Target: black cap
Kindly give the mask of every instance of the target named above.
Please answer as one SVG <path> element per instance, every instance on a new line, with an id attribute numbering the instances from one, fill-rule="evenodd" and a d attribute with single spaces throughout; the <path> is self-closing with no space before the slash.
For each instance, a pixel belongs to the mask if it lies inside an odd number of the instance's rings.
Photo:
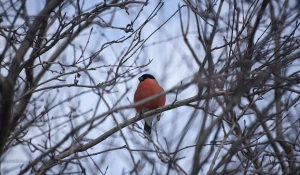
<path id="1" fill-rule="evenodd" d="M 150 74 L 143 74 L 142 76 L 138 78 L 140 82 L 144 81 L 144 80 L 149 78 L 150 79 L 155 79 L 155 77 Z"/>

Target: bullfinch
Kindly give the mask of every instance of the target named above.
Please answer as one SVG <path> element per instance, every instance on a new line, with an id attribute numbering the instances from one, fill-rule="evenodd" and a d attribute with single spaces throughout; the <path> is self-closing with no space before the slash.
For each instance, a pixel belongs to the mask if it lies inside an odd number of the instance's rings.
<path id="1" fill-rule="evenodd" d="M 137 79 L 139 79 L 139 83 L 134 95 L 134 101 L 135 103 L 139 101 L 157 94 L 165 90 L 158 84 L 158 83 L 153 75 L 147 74 L 143 74 L 142 76 Z M 152 110 L 161 107 L 165 105 L 166 97 L 164 94 L 163 96 L 151 101 L 135 107 L 137 113 L 140 113 Z M 152 120 L 154 119 L 156 115 L 145 118 L 144 132 L 150 135 L 151 133 Z"/>

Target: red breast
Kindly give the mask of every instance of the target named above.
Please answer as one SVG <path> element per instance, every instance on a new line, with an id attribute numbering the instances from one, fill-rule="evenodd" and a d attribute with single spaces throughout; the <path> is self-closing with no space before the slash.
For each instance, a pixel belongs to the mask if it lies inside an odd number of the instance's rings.
<path id="1" fill-rule="evenodd" d="M 147 78 L 143 80 L 139 83 L 139 84 L 134 95 L 134 102 L 137 102 L 144 99 L 157 94 L 165 90 L 159 85 L 155 79 Z M 159 98 L 144 104 L 135 108 L 138 113 L 154 109 L 165 105 L 166 97 L 165 95 L 160 97 Z"/>

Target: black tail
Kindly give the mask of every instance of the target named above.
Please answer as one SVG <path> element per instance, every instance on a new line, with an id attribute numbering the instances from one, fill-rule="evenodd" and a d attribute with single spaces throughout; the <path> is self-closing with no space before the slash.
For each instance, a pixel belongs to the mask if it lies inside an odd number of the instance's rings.
<path id="1" fill-rule="evenodd" d="M 151 133 L 151 126 L 150 126 L 145 122 L 144 128 L 144 132 L 148 134 L 149 136 Z"/>

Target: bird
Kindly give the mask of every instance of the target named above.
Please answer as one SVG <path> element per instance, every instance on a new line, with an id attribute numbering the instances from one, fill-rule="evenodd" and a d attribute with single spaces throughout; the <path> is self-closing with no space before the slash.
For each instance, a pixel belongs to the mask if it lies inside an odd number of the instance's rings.
<path id="1" fill-rule="evenodd" d="M 134 103 L 138 102 L 144 99 L 152 96 L 164 91 L 164 90 L 159 84 L 156 80 L 154 76 L 150 74 L 144 74 L 138 78 L 139 82 L 139 83 L 135 92 L 134 97 Z M 166 96 L 164 95 L 158 98 L 151 101 L 135 107 L 135 109 L 137 113 L 141 113 L 152 110 L 161 107 L 165 106 Z M 143 120 L 145 121 L 144 128 L 144 132 L 149 135 L 151 134 L 151 129 L 153 120 L 157 114 L 156 115 L 148 117 Z"/>

